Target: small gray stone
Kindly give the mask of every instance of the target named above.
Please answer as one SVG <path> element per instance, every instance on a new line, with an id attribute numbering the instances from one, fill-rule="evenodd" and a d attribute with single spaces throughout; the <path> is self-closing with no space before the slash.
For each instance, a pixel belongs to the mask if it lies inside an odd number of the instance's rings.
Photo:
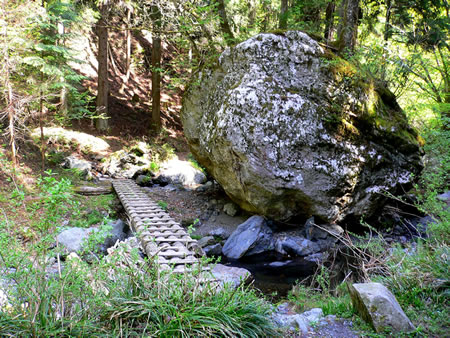
<path id="1" fill-rule="evenodd" d="M 251 277 L 251 273 L 247 270 L 243 268 L 233 267 L 227 266 L 220 264 L 216 264 L 212 271 L 213 276 L 218 280 L 222 281 L 222 283 L 231 283 L 234 287 L 238 287 L 241 284 L 245 282 Z"/>
<path id="2" fill-rule="evenodd" d="M 151 186 L 153 185 L 151 177 L 146 175 L 138 175 L 136 179 L 136 184 L 138 184 L 140 186 Z"/>
<path id="3" fill-rule="evenodd" d="M 63 168 L 73 169 L 77 169 L 78 170 L 84 175 L 84 178 L 88 178 L 93 176 L 90 172 L 92 168 L 92 167 L 91 163 L 85 160 L 76 158 L 77 157 L 72 156 L 68 156 L 64 161 L 62 165 Z"/>
<path id="4" fill-rule="evenodd" d="M 349 289 L 353 305 L 357 310 L 360 316 L 374 327 L 374 328 L 378 333 L 382 332 L 386 329 L 390 329 L 393 333 L 404 332 L 409 332 L 415 330 L 415 327 L 403 311 L 394 296 L 386 287 L 379 283 L 359 283 L 350 285 Z"/>
<path id="5" fill-rule="evenodd" d="M 323 310 L 320 308 L 314 308 L 310 310 L 305 312 L 302 314 L 310 323 L 315 322 L 319 322 L 320 319 L 323 318 Z"/>
<path id="6" fill-rule="evenodd" d="M 87 229 L 83 228 L 79 228 L 73 227 L 75 228 L 70 228 L 60 233 L 57 237 L 59 244 L 63 246 L 69 253 L 81 251 L 83 243 L 87 238 L 92 230 L 92 228 Z"/>
<path id="7" fill-rule="evenodd" d="M 222 247 L 219 243 L 215 243 L 217 244 L 210 245 L 203 248 L 203 250 L 207 256 L 220 256 L 222 253 Z"/>
<path id="8" fill-rule="evenodd" d="M 237 205 L 233 203 L 226 203 L 223 208 L 224 213 L 232 217 L 236 216 L 239 210 Z"/>
<path id="9" fill-rule="evenodd" d="M 197 242 L 197 244 L 202 248 L 206 247 L 207 246 L 215 244 L 216 242 L 213 236 L 207 236 L 200 238 Z"/>
<path id="10" fill-rule="evenodd" d="M 320 248 L 318 244 L 307 239 L 297 236 L 291 237 L 284 239 L 281 243 L 282 249 L 288 253 L 293 255 L 304 256 L 310 255 L 316 253 L 320 251 Z"/>
<path id="11" fill-rule="evenodd" d="M 221 238 L 221 239 L 225 239 L 229 238 L 230 235 L 224 228 L 220 227 L 210 231 L 208 234 L 208 235 Z"/>

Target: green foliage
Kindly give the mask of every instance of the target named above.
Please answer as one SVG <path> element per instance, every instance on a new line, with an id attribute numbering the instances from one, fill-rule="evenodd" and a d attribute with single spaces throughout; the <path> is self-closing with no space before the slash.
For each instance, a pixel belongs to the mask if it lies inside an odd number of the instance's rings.
<path id="1" fill-rule="evenodd" d="M 168 203 L 164 201 L 160 200 L 158 200 L 157 203 L 162 209 L 167 211 L 168 205 Z"/>
<path id="2" fill-rule="evenodd" d="M 450 238 L 450 210 L 445 202 L 439 199 L 438 195 L 449 190 L 450 174 L 450 152 L 447 150 L 450 149 L 450 130 L 443 126 L 438 124 L 437 128 L 431 128 L 424 134 L 426 142 L 424 148 L 426 155 L 426 165 L 421 177 L 420 183 L 415 187 L 420 192 L 418 196 L 419 200 L 419 207 L 426 213 L 433 217 L 437 221 L 429 226 L 433 239 L 443 243 L 449 244 Z M 440 119 L 444 123 L 448 123 L 448 119 Z"/>
<path id="3" fill-rule="evenodd" d="M 188 226 L 187 231 L 189 235 L 192 235 L 196 230 L 195 225 L 196 225 L 201 221 L 197 218 L 196 218 L 193 223 Z"/>
<path id="4" fill-rule="evenodd" d="M 121 322 L 134 326 L 137 333 L 144 334 L 152 334 L 162 337 L 179 337 L 196 336 L 201 337 L 218 336 L 233 337 L 238 336 L 242 337 L 275 336 L 276 332 L 272 328 L 267 316 L 271 308 L 251 290 L 241 287 L 234 291 L 229 285 L 219 291 L 207 284 L 203 285 L 195 278 L 184 275 L 168 275 L 162 271 L 160 279 L 136 275 L 132 275 L 134 288 L 122 289 L 111 297 L 111 308 L 105 315 L 113 320 L 117 324 Z M 161 284 L 162 279 L 167 281 Z"/>
<path id="5" fill-rule="evenodd" d="M 335 295 L 327 286 L 330 280 L 324 280 L 320 282 L 328 288 L 322 290 L 306 286 L 299 283 L 294 286 L 288 295 L 288 299 L 295 307 L 299 311 L 306 311 L 313 308 L 321 308 L 325 315 L 335 315 L 346 318 L 351 318 L 355 313 L 355 312 L 352 306 L 350 297 L 345 289 L 347 285 L 343 284 L 338 287 L 338 291 Z"/>
<path id="6" fill-rule="evenodd" d="M 41 102 L 49 111 L 56 113 L 57 121 L 66 122 L 70 119 L 83 117 L 92 114 L 87 107 L 92 98 L 86 93 L 80 93 L 78 89 L 84 77 L 75 72 L 69 64 L 80 62 L 75 59 L 71 50 L 65 46 L 65 41 L 73 35 L 68 33 L 73 23 L 78 20 L 77 11 L 71 1 L 58 0 L 44 3 L 41 7 L 38 3 L 26 3 L 16 4 L 8 1 L 0 10 L 3 18 L 6 18 L 6 30 L 2 40 L 0 38 L 0 47 L 3 52 L 2 63 L 5 67 L 1 76 L 0 87 L 5 94 L 9 89 L 3 86 L 9 86 L 14 92 L 11 103 L 16 107 L 17 124 L 24 123 L 31 111 L 39 110 Z M 4 108 L 5 100 L 1 99 L 0 109 Z"/>
<path id="7" fill-rule="evenodd" d="M 188 156 L 188 160 L 191 165 L 192 166 L 198 170 L 204 173 L 206 173 L 205 167 L 204 169 L 197 161 L 191 153 L 189 153 Z"/>
<path id="8" fill-rule="evenodd" d="M 105 217 L 102 224 L 97 228 L 90 232 L 86 242 L 83 243 L 83 251 L 88 254 L 90 253 L 95 255 L 100 251 L 99 246 L 104 243 L 109 234 L 113 227 L 108 223 L 109 220 Z"/>
<path id="9" fill-rule="evenodd" d="M 37 222 L 37 226 L 40 231 L 45 232 L 58 225 L 62 218 L 70 212 L 76 212 L 79 204 L 73 197 L 71 180 L 64 178 L 57 180 L 52 172 L 49 170 L 45 172 L 46 176 L 43 176 L 38 179 L 38 185 L 40 189 L 40 200 L 36 206 L 43 208 L 45 216 Z"/>
<path id="10" fill-rule="evenodd" d="M 201 282 L 197 274 L 174 274 L 169 271 L 159 271 L 157 266 L 149 260 L 146 271 L 140 270 L 141 262 L 137 251 L 129 252 L 121 247 L 117 248 L 117 254 L 90 265 L 76 258 L 69 259 L 64 263 L 56 261 L 62 272 L 48 275 L 43 267 L 46 265 L 45 258 L 39 258 L 39 264 L 35 264 L 3 237 L 0 231 L 0 243 L 7 244 L 0 247 L 1 262 L 18 268 L 4 276 L 18 286 L 8 291 L 10 305 L 0 318 L 0 336 L 8 336 L 12 334 L 22 336 L 90 336 L 94 335 L 109 336 L 125 335 L 130 336 L 186 337 L 190 336 L 207 337 L 215 336 L 236 337 L 278 336 L 269 318 L 271 306 L 256 295 L 254 291 L 241 286 L 235 290 L 228 284 L 220 289 L 207 282 Z"/>

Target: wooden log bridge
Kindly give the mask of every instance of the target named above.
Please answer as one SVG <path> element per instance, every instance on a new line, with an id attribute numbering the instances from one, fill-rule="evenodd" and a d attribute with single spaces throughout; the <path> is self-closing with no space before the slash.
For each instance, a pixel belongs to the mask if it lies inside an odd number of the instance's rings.
<path id="1" fill-rule="evenodd" d="M 143 247 L 148 257 L 155 257 L 159 265 L 164 269 L 174 268 L 174 272 L 184 272 L 185 270 L 199 264 L 198 256 L 201 250 L 197 250 L 198 246 L 196 240 L 192 239 L 182 226 L 173 220 L 168 213 L 155 203 L 134 181 L 127 179 L 119 179 L 112 182 L 113 187 L 116 192 L 130 219 L 131 226 L 140 240 Z M 201 270 L 205 270 L 204 266 Z"/>

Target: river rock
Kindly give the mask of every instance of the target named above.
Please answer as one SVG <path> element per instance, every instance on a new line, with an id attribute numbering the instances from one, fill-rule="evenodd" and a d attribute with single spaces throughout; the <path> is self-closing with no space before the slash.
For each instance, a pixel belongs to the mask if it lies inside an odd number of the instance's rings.
<path id="1" fill-rule="evenodd" d="M 274 248 L 273 241 L 273 232 L 266 224 L 264 217 L 260 216 L 252 216 L 245 222 L 238 226 L 225 243 L 222 251 L 225 256 L 231 259 L 238 259 L 246 255 L 248 256 L 272 250 Z"/>
<path id="2" fill-rule="evenodd" d="M 74 156 L 69 156 L 67 157 L 66 157 L 62 165 L 63 168 L 72 169 L 76 169 L 80 171 L 85 178 L 90 177 L 90 175 L 92 167 L 91 163 L 85 160 L 77 158 Z"/>
<path id="3" fill-rule="evenodd" d="M 108 175 L 113 178 L 135 178 L 139 175 L 143 175 L 151 172 L 150 167 L 152 156 L 148 153 L 143 153 L 142 150 L 135 150 L 133 148 L 129 151 L 122 150 L 115 152 L 105 159 L 101 166 L 102 173 Z"/>
<path id="4" fill-rule="evenodd" d="M 292 331 L 300 330 L 304 336 L 307 334 L 313 324 L 318 324 L 323 317 L 323 311 L 319 308 L 315 308 L 300 314 L 293 312 L 288 303 L 284 303 L 279 305 L 276 311 L 272 315 L 272 319 L 275 325 L 280 328 L 284 329 L 288 329 Z"/>
<path id="5" fill-rule="evenodd" d="M 203 237 L 198 240 L 197 239 L 197 244 L 202 248 L 204 248 L 210 245 L 212 245 L 216 243 L 216 242 L 213 236 L 207 236 Z"/>
<path id="6" fill-rule="evenodd" d="M 57 237 L 58 243 L 64 248 L 66 252 L 71 253 L 82 252 L 86 244 L 91 233 L 99 231 L 99 228 L 92 227 L 90 228 L 83 228 L 73 227 L 65 230 L 60 233 Z M 126 238 L 126 234 L 124 232 L 125 224 L 122 220 L 118 220 L 107 224 L 112 227 L 104 235 L 104 241 L 98 244 L 98 250 L 106 254 L 108 248 L 114 245 L 118 240 L 122 240 Z"/>
<path id="7" fill-rule="evenodd" d="M 302 237 L 296 236 L 291 237 L 287 237 L 278 239 L 276 247 L 281 248 L 280 253 L 287 253 L 291 255 L 302 256 L 306 256 L 315 253 L 319 252 L 322 248 L 317 243 Z"/>
<path id="8" fill-rule="evenodd" d="M 224 213 L 232 217 L 233 217 L 237 214 L 239 210 L 236 204 L 232 203 L 226 203 L 223 208 Z"/>
<path id="9" fill-rule="evenodd" d="M 80 228 L 75 227 L 64 230 L 57 237 L 58 243 L 64 247 L 66 251 L 70 253 L 75 252 L 80 252 L 82 249 L 83 243 L 88 237 L 93 228 Z"/>
<path id="10" fill-rule="evenodd" d="M 289 31 L 281 34 L 259 34 L 223 52 L 216 62 L 210 63 L 197 73 L 184 95 L 181 115 L 185 134 L 191 150 L 197 160 L 223 188 L 229 197 L 244 210 L 279 220 L 295 216 L 315 216 L 323 222 L 339 221 L 348 216 L 356 217 L 372 215 L 384 200 L 383 191 L 394 191 L 402 185 L 410 185 L 413 173 L 417 176 L 421 169 L 418 135 L 408 124 L 407 119 L 391 92 L 369 77 L 363 78 L 355 67 L 322 48 L 319 44 L 303 32 Z"/>
<path id="11" fill-rule="evenodd" d="M 222 227 L 220 227 L 215 229 L 214 229 L 209 232 L 208 235 L 221 238 L 221 239 L 225 239 L 229 238 L 230 235 L 229 232 Z"/>
<path id="12" fill-rule="evenodd" d="M 236 288 L 243 283 L 244 283 L 251 277 L 251 273 L 247 270 L 243 268 L 233 267 L 227 266 L 220 264 L 216 264 L 213 269 L 212 273 L 215 278 L 223 283 L 230 283 Z"/>
<path id="13" fill-rule="evenodd" d="M 222 253 L 222 247 L 219 243 L 215 243 L 217 244 L 210 245 L 203 248 L 204 253 L 209 257 L 212 256 L 220 256 Z"/>
<path id="14" fill-rule="evenodd" d="M 415 330 L 415 327 L 405 314 L 395 298 L 395 297 L 386 287 L 379 283 L 357 283 L 351 285 L 349 289 L 353 305 L 357 310 L 360 316 L 374 327 L 377 332 L 383 332 L 387 329 L 393 333 L 404 332 L 409 332 Z"/>
<path id="15" fill-rule="evenodd" d="M 193 167 L 189 162 L 180 160 L 175 158 L 170 160 L 162 165 L 158 178 L 159 180 L 163 180 L 170 184 L 178 184 L 188 186 L 193 186 L 205 183 L 207 179 L 205 174 L 201 171 Z"/>
<path id="16" fill-rule="evenodd" d="M 101 246 L 101 250 L 106 253 L 108 248 L 113 246 L 118 241 L 123 241 L 127 236 L 125 232 L 127 226 L 126 225 L 122 220 L 118 219 L 118 220 L 110 222 L 108 224 L 111 228 L 108 232 L 105 238 L 103 245 Z"/>
<path id="17" fill-rule="evenodd" d="M 138 175 L 136 179 L 136 184 L 139 184 L 137 185 L 145 187 L 149 186 L 152 186 L 153 184 L 151 176 L 147 175 Z"/>

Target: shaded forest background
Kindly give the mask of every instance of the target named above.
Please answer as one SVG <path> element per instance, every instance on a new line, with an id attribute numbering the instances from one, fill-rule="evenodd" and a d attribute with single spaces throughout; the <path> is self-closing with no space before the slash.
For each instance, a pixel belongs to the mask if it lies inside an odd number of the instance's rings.
<path id="1" fill-rule="evenodd" d="M 9 139 L 11 159 L 15 162 L 25 128 L 55 124 L 72 125 L 84 129 L 94 127 L 101 133 L 148 136 L 164 128 L 178 133 L 181 129 L 178 113 L 181 106 L 181 96 L 193 72 L 210 63 L 228 46 L 232 46 L 259 32 L 273 32 L 279 34 L 288 28 L 305 31 L 319 41 L 323 47 L 339 55 L 357 67 L 360 73 L 375 78 L 394 92 L 413 123 L 420 128 L 437 124 L 444 126 L 449 114 L 450 97 L 449 93 L 450 81 L 448 58 L 449 4 L 445 1 L 416 1 L 402 0 L 368 1 L 351 0 L 335 1 L 256 0 L 248 1 L 230 0 L 192 1 L 102 1 L 98 2 L 61 0 L 36 2 L 3 0 L 1 4 L 1 34 L 0 47 L 2 51 L 0 83 L 1 92 L 0 111 L 3 133 Z M 42 140 L 41 149 L 44 155 L 45 146 Z"/>

